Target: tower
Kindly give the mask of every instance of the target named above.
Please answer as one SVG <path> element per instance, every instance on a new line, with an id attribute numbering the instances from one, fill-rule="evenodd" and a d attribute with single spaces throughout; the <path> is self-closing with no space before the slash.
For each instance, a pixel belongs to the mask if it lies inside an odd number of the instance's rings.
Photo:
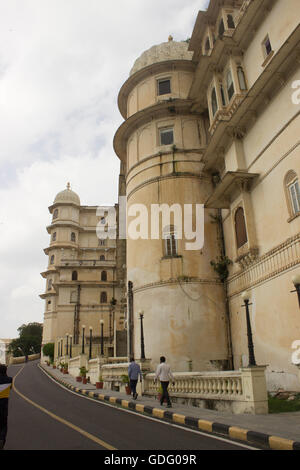
<path id="1" fill-rule="evenodd" d="M 211 178 L 203 172 L 202 158 L 207 142 L 206 138 L 208 125 L 207 114 L 192 111 L 188 94 L 194 75 L 195 67 L 186 42 L 175 42 L 170 35 L 168 42 L 153 47 L 141 55 L 130 72 L 130 76 L 120 90 L 118 101 L 120 111 L 125 121 L 117 131 L 114 140 L 114 149 L 126 168 L 126 187 L 128 228 L 133 220 L 135 204 L 141 205 L 148 226 L 140 238 L 134 239 L 127 234 L 127 280 L 133 283 L 133 345 L 135 357 L 140 355 L 140 337 L 139 312 L 144 311 L 145 348 L 147 357 L 152 359 L 153 365 L 158 362 L 161 355 L 165 355 L 175 370 L 209 370 L 226 366 L 228 357 L 228 347 L 224 292 L 223 286 L 210 263 L 220 252 L 216 224 L 212 223 L 216 210 L 206 210 L 204 215 L 205 243 L 201 250 L 187 250 L 185 234 L 180 238 L 180 223 L 183 219 L 184 205 L 203 204 L 211 190 Z M 154 204 L 158 212 L 164 203 L 170 208 L 175 204 L 179 212 L 175 215 L 172 211 L 169 224 L 160 217 L 160 234 L 158 238 L 151 237 L 151 227 L 153 220 L 150 215 Z M 195 224 L 195 212 L 192 219 Z"/>

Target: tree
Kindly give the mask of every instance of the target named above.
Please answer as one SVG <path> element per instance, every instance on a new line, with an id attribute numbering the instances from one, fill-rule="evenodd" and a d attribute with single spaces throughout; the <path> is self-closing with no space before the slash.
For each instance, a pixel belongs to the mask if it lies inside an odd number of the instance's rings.
<path id="1" fill-rule="evenodd" d="M 29 323 L 28 325 L 24 324 L 18 328 L 19 338 L 12 340 L 8 348 L 9 351 L 14 357 L 27 356 L 31 354 L 37 354 L 41 352 L 41 348 L 43 325 L 39 323 Z"/>

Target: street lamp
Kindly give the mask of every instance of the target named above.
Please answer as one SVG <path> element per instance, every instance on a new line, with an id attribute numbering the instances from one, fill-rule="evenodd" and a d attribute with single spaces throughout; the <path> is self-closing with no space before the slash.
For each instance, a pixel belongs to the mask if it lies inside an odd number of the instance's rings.
<path id="1" fill-rule="evenodd" d="M 143 323 L 144 313 L 143 311 L 139 311 L 139 316 L 141 323 L 141 359 L 145 359 L 145 351 L 144 340 Z"/>
<path id="2" fill-rule="evenodd" d="M 100 322 L 101 326 L 101 356 L 105 355 L 104 354 L 104 345 L 103 330 L 103 326 L 104 322 L 101 318 Z"/>
<path id="3" fill-rule="evenodd" d="M 72 338 L 73 338 L 71 334 L 70 337 L 70 351 L 69 349 L 70 353 L 70 360 L 72 357 Z"/>
<path id="4" fill-rule="evenodd" d="M 66 334 L 66 356 L 68 356 L 69 352 L 69 341 L 68 343 L 69 336 L 70 335 Z"/>
<path id="5" fill-rule="evenodd" d="M 299 271 L 292 277 L 292 281 L 295 287 L 295 290 L 290 292 L 297 292 L 299 305 L 300 308 L 300 271 Z"/>
<path id="6" fill-rule="evenodd" d="M 85 350 L 84 339 L 85 329 L 85 325 L 82 325 L 82 354 L 85 354 Z"/>
<path id="7" fill-rule="evenodd" d="M 250 296 L 250 292 L 246 291 L 242 293 L 242 298 L 244 302 L 244 306 L 242 306 L 246 308 L 246 316 L 247 330 L 248 342 L 249 362 L 249 367 L 256 366 L 256 364 L 254 352 L 254 348 L 252 336 L 252 332 L 250 319 L 249 310 L 249 305 L 253 304 L 249 304 Z"/>
<path id="8" fill-rule="evenodd" d="M 89 349 L 89 359 L 93 358 L 92 357 L 92 331 L 93 329 L 90 325 L 89 331 L 90 329 L 90 334 Z"/>

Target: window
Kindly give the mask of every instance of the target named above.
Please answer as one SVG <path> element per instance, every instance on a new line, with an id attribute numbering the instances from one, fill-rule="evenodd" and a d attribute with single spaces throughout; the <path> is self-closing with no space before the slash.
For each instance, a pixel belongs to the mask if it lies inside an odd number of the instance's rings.
<path id="1" fill-rule="evenodd" d="M 106 244 L 106 240 L 104 239 L 99 239 L 99 243 L 98 241 L 99 246 L 105 246 Z"/>
<path id="2" fill-rule="evenodd" d="M 170 79 L 164 79 L 162 80 L 158 80 L 158 95 L 170 94 L 171 92 L 171 83 Z"/>
<path id="3" fill-rule="evenodd" d="M 53 219 L 56 219 L 58 216 L 58 209 L 55 209 L 53 213 Z"/>
<path id="4" fill-rule="evenodd" d="M 50 259 L 50 264 L 53 265 L 54 264 L 54 260 L 55 258 L 53 254 Z"/>
<path id="5" fill-rule="evenodd" d="M 219 24 L 219 28 L 218 32 L 219 34 L 219 36 L 221 39 L 225 31 L 224 22 L 222 18 Z"/>
<path id="6" fill-rule="evenodd" d="M 72 291 L 70 294 L 70 303 L 77 303 L 77 293 L 76 291 Z"/>
<path id="7" fill-rule="evenodd" d="M 100 261 L 105 261 L 105 256 L 104 255 L 100 255 Z"/>
<path id="8" fill-rule="evenodd" d="M 54 232 L 52 236 L 52 241 L 56 241 L 56 232 Z"/>
<path id="9" fill-rule="evenodd" d="M 47 310 L 49 310 L 51 307 L 51 301 L 47 301 L 46 308 L 47 306 Z"/>
<path id="10" fill-rule="evenodd" d="M 236 235 L 237 247 L 238 249 L 242 247 L 248 241 L 247 234 L 245 219 L 244 215 L 244 211 L 242 207 L 239 207 L 236 212 L 235 215 L 235 231 Z"/>
<path id="11" fill-rule="evenodd" d="M 247 90 L 246 80 L 245 79 L 245 75 L 242 67 L 240 66 L 237 67 L 237 72 L 239 83 L 240 90 L 243 91 Z"/>
<path id="12" fill-rule="evenodd" d="M 262 44 L 264 55 L 265 58 L 267 58 L 270 54 L 272 51 L 272 47 L 269 36 L 267 35 Z"/>
<path id="13" fill-rule="evenodd" d="M 106 271 L 102 271 L 101 274 L 101 281 L 107 281 L 107 272 Z"/>
<path id="14" fill-rule="evenodd" d="M 216 91 L 214 87 L 211 94 L 211 104 L 213 117 L 214 117 L 218 109 L 217 98 Z"/>
<path id="15" fill-rule="evenodd" d="M 166 129 L 162 129 L 159 131 L 160 135 L 160 145 L 170 145 L 174 143 L 174 139 L 173 128 L 168 128 Z"/>
<path id="16" fill-rule="evenodd" d="M 73 231 L 71 234 L 71 241 L 74 242 L 76 241 L 76 235 Z"/>
<path id="17" fill-rule="evenodd" d="M 52 279 L 49 279 L 48 282 L 48 289 L 49 291 L 52 287 L 52 281 L 53 283 Z"/>
<path id="18" fill-rule="evenodd" d="M 233 96 L 235 91 L 234 89 L 234 85 L 231 72 L 229 69 L 226 76 L 227 91 L 228 95 L 229 102 Z"/>
<path id="19" fill-rule="evenodd" d="M 100 303 L 107 303 L 107 293 L 105 292 L 101 292 L 100 301 Z"/>
<path id="20" fill-rule="evenodd" d="M 78 279 L 78 275 L 77 271 L 73 271 L 72 274 L 72 281 L 77 281 Z"/>
<path id="21" fill-rule="evenodd" d="M 207 56 L 210 50 L 210 43 L 209 38 L 206 39 L 205 48 L 205 53 Z"/>
<path id="22" fill-rule="evenodd" d="M 164 244 L 164 255 L 167 256 L 176 256 L 178 255 L 177 248 L 177 243 L 176 232 L 175 227 L 171 225 L 171 226 L 165 228 L 163 232 Z"/>
<path id="23" fill-rule="evenodd" d="M 300 211 L 300 187 L 298 177 L 296 173 L 292 170 L 287 173 L 287 174 L 285 178 L 285 186 L 286 188 L 290 213 L 291 216 L 298 214 Z"/>
<path id="24" fill-rule="evenodd" d="M 233 17 L 230 13 L 228 16 L 227 14 L 227 20 L 228 28 L 233 29 L 235 28 L 235 25 Z"/>
<path id="25" fill-rule="evenodd" d="M 226 101 L 225 96 L 224 89 L 222 84 L 220 84 L 220 90 L 221 94 L 222 104 L 225 108 L 226 105 Z"/>

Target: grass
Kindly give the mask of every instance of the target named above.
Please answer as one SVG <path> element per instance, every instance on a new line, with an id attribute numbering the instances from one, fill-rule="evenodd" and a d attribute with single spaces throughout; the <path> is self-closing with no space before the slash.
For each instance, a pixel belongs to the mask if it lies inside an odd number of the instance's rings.
<path id="1" fill-rule="evenodd" d="M 268 400 L 269 408 L 269 413 L 274 413 L 293 412 L 300 411 L 300 394 L 296 394 L 295 400 L 288 401 L 269 396 Z"/>

